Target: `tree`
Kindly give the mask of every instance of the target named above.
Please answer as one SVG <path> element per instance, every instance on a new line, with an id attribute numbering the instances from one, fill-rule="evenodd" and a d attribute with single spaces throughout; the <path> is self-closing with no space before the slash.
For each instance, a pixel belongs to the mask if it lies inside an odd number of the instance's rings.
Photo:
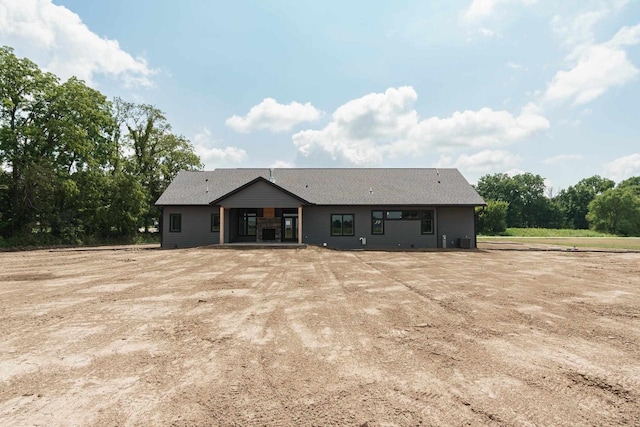
<path id="1" fill-rule="evenodd" d="M 483 207 L 477 209 L 478 219 L 478 232 L 487 234 L 503 232 L 507 229 L 507 224 L 506 219 L 509 203 L 504 201 L 487 200 L 487 206 Z"/>
<path id="2" fill-rule="evenodd" d="M 199 158 L 194 152 L 193 147 L 186 138 L 173 134 L 163 112 L 149 104 L 123 104 L 124 116 L 124 122 L 128 131 L 126 139 L 128 146 L 133 153 L 128 162 L 130 171 L 137 176 L 146 193 L 147 204 L 142 223 L 146 232 L 155 219 L 159 218 L 159 212 L 154 204 L 180 169 L 193 170 L 203 168 Z"/>
<path id="3" fill-rule="evenodd" d="M 580 180 L 575 186 L 571 186 L 566 189 L 561 191 L 554 199 L 561 208 L 565 223 L 569 228 L 584 229 L 589 228 L 589 223 L 586 218 L 589 204 L 596 196 L 611 188 L 613 188 L 615 184 L 612 180 L 595 175 L 591 177 Z"/>
<path id="4" fill-rule="evenodd" d="M 23 233 L 34 218 L 33 206 L 35 193 L 26 187 L 26 179 L 29 175 L 32 179 L 39 174 L 28 172 L 32 166 L 42 172 L 41 151 L 44 146 L 44 130 L 42 125 L 46 112 L 47 100 L 52 94 L 57 83 L 57 78 L 51 74 L 42 72 L 35 64 L 27 59 L 20 59 L 15 56 L 12 49 L 8 47 L 0 47 L 0 162 L 10 171 L 11 179 L 8 185 L 8 204 L 4 207 L 2 216 L 3 222 L 0 226 L 0 231 L 3 235 Z"/>
<path id="5" fill-rule="evenodd" d="M 592 200 L 588 207 L 587 219 L 594 229 L 614 234 L 629 235 L 640 235 L 640 197 L 637 192 L 638 187 L 634 185 L 628 185 L 606 190 Z"/>
<path id="6" fill-rule="evenodd" d="M 559 211 L 550 199 L 546 198 L 544 194 L 545 189 L 544 180 L 540 175 L 534 175 L 530 173 L 524 173 L 511 177 L 503 173 L 491 175 L 486 175 L 480 178 L 477 185 L 477 189 L 481 196 L 487 200 L 503 201 L 508 203 L 508 208 L 506 220 L 508 227 L 557 227 L 559 223 Z"/>
<path id="7" fill-rule="evenodd" d="M 635 176 L 637 177 L 632 177 L 622 181 L 618 184 L 617 188 L 630 188 L 638 195 L 640 195 L 640 176 Z"/>
<path id="8" fill-rule="evenodd" d="M 0 167 L 0 238 L 21 238 L 23 243 L 54 242 L 75 243 L 87 238 L 131 237 L 143 222 L 146 226 L 158 215 L 153 204 L 178 170 L 201 168 L 200 160 L 186 138 L 173 134 L 164 114 L 153 106 L 128 103 L 116 98 L 112 104 L 105 96 L 74 77 L 61 84 L 53 74 L 44 73 L 30 60 L 17 58 L 10 47 L 1 47 L 0 52 Z"/>

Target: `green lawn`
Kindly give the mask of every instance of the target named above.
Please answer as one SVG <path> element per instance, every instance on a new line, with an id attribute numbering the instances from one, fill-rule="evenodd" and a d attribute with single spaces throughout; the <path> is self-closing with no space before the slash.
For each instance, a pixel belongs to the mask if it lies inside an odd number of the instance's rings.
<path id="1" fill-rule="evenodd" d="M 507 228 L 506 232 L 500 233 L 500 236 L 523 237 L 617 237 L 617 236 L 592 230 L 576 229 L 558 229 L 536 228 Z"/>
<path id="2" fill-rule="evenodd" d="M 615 249 L 640 250 L 640 237 L 620 237 L 590 230 L 556 229 L 514 228 L 510 228 L 499 236 L 478 236 L 478 242 L 511 242 L 535 244 L 540 244 L 584 248 Z"/>

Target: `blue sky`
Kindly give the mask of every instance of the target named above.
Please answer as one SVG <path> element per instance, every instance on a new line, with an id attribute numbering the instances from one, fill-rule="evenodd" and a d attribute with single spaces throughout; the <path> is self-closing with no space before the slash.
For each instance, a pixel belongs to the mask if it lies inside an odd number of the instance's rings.
<path id="1" fill-rule="evenodd" d="M 640 174 L 640 1 L 469 0 L 441 2 L 419 1 L 244 1 L 230 2 L 143 0 L 114 0 L 98 2 L 81 0 L 0 0 L 0 45 L 14 46 L 17 56 L 25 56 L 65 79 L 75 74 L 110 97 L 119 96 L 129 101 L 150 103 L 165 111 L 175 133 L 189 137 L 209 170 L 218 167 L 458 167 L 471 183 L 486 173 L 526 171 L 543 175 L 555 192 L 595 173 L 617 180 Z"/>

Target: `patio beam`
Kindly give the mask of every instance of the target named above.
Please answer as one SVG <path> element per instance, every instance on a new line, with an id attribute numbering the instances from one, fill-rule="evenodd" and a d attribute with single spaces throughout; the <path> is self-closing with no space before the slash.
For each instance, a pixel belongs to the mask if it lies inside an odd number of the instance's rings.
<path id="1" fill-rule="evenodd" d="M 219 242 L 220 245 L 222 245 L 226 242 L 224 240 L 225 222 L 224 220 L 225 216 L 224 207 L 220 206 L 219 210 L 220 220 Z"/>
<path id="2" fill-rule="evenodd" d="M 298 244 L 302 244 L 303 238 L 303 226 L 302 222 L 303 214 L 303 207 L 299 205 L 298 210 Z"/>

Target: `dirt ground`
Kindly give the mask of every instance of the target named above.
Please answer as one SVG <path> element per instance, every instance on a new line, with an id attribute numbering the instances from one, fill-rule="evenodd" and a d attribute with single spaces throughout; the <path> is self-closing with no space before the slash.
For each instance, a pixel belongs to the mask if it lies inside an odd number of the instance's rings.
<path id="1" fill-rule="evenodd" d="M 503 250 L 493 245 L 481 250 L 440 252 L 341 252 L 317 248 L 243 251 L 205 248 L 176 250 L 107 248 L 0 253 L 0 425 L 176 426 L 257 425 L 276 426 L 333 425 L 375 426 L 454 425 L 640 425 L 640 253 L 602 253 L 578 251 Z"/>

